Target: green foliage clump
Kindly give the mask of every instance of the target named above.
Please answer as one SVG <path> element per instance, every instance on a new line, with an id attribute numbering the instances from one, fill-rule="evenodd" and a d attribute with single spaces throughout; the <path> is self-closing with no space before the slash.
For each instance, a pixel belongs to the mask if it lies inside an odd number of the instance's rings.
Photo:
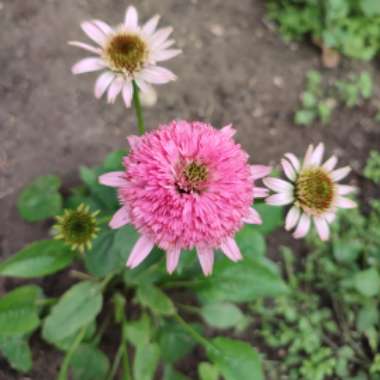
<path id="1" fill-rule="evenodd" d="M 364 176 L 371 180 L 377 184 L 380 184 L 380 154 L 378 151 L 372 150 L 374 151 L 371 151 L 364 170 Z"/>
<path id="2" fill-rule="evenodd" d="M 325 47 L 332 48 L 351 58 L 366 60 L 372 60 L 380 50 L 380 2 L 376 0 L 268 0 L 268 17 L 279 25 L 280 34 L 287 40 L 298 40 L 310 35 L 314 40 L 321 41 Z"/>

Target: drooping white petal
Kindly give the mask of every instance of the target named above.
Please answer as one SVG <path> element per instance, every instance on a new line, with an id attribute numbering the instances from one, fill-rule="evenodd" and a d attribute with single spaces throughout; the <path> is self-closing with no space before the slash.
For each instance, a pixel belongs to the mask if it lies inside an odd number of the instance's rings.
<path id="1" fill-rule="evenodd" d="M 292 203 L 294 199 L 292 195 L 285 193 L 278 193 L 280 194 L 276 194 L 272 195 L 265 199 L 265 202 L 270 205 L 277 206 L 281 206 L 285 205 L 290 204 Z"/>
<path id="2" fill-rule="evenodd" d="M 322 166 L 323 168 L 329 172 L 333 170 L 335 167 L 338 161 L 337 157 L 335 156 L 331 156 Z"/>
<path id="3" fill-rule="evenodd" d="M 240 260 L 243 258 L 241 254 L 240 250 L 234 239 L 230 237 L 228 237 L 220 247 L 223 252 L 231 261 L 235 262 Z"/>
<path id="4" fill-rule="evenodd" d="M 173 28 L 171 27 L 166 27 L 158 30 L 152 37 L 152 44 L 154 48 L 157 48 L 161 46 L 167 39 L 173 31 Z"/>
<path id="5" fill-rule="evenodd" d="M 156 15 L 154 16 L 146 22 L 142 28 L 142 30 L 145 34 L 150 35 L 154 33 L 157 27 L 160 17 L 159 15 Z"/>
<path id="6" fill-rule="evenodd" d="M 134 30 L 138 28 L 138 14 L 136 8 L 132 6 L 129 6 L 127 9 L 124 23 L 127 29 L 132 30 Z"/>
<path id="7" fill-rule="evenodd" d="M 122 171 L 114 171 L 116 172 L 111 172 L 101 175 L 98 180 L 100 184 L 101 184 L 112 187 L 122 187 L 127 185 L 127 180 L 125 177 L 125 173 Z"/>
<path id="8" fill-rule="evenodd" d="M 156 84 L 164 84 L 170 82 L 168 81 L 173 81 L 177 78 L 174 73 L 167 69 L 159 66 L 152 66 L 144 69 L 138 74 L 137 79 L 141 79 L 140 78 L 149 83 Z"/>
<path id="9" fill-rule="evenodd" d="M 282 159 L 281 162 L 282 167 L 285 174 L 291 181 L 294 181 L 296 178 L 296 172 L 292 165 L 288 160 L 284 159 Z"/>
<path id="10" fill-rule="evenodd" d="M 338 185 L 337 187 L 339 196 L 340 195 L 345 195 L 356 192 L 357 191 L 356 187 L 347 185 Z"/>
<path id="11" fill-rule="evenodd" d="M 162 49 L 166 49 L 170 47 L 175 44 L 175 40 L 174 39 L 170 39 L 161 44 L 159 48 Z"/>
<path id="12" fill-rule="evenodd" d="M 212 273 L 214 260 L 214 253 L 212 248 L 202 248 L 198 247 L 197 250 L 197 255 L 203 272 L 205 276 L 209 276 Z"/>
<path id="13" fill-rule="evenodd" d="M 130 223 L 130 219 L 129 214 L 127 208 L 123 206 L 114 214 L 110 222 L 109 223 L 109 227 L 113 229 L 117 229 L 129 223 Z"/>
<path id="14" fill-rule="evenodd" d="M 320 166 L 321 164 L 324 152 L 324 145 L 323 143 L 319 143 L 313 152 L 310 158 L 310 165 Z"/>
<path id="15" fill-rule="evenodd" d="M 93 46 L 79 41 L 69 41 L 68 43 L 69 45 L 78 47 L 91 52 L 98 54 L 99 54 L 103 51 L 100 48 L 96 47 Z"/>
<path id="16" fill-rule="evenodd" d="M 152 56 L 152 59 L 156 62 L 160 62 L 168 60 L 177 56 L 182 53 L 182 50 L 176 49 L 171 49 L 169 50 L 161 50 L 156 53 L 155 52 Z"/>
<path id="17" fill-rule="evenodd" d="M 264 184 L 269 188 L 274 191 L 279 192 L 286 192 L 290 194 L 292 194 L 294 187 L 291 183 L 288 182 L 278 178 L 273 177 L 269 177 L 263 179 Z"/>
<path id="18" fill-rule="evenodd" d="M 292 153 L 286 153 L 285 156 L 291 163 L 293 166 L 296 172 L 298 172 L 300 169 L 301 165 L 299 159 Z"/>
<path id="19" fill-rule="evenodd" d="M 335 170 L 330 173 L 331 177 L 333 180 L 333 181 L 337 182 L 344 178 L 350 173 L 351 169 L 349 166 L 348 166 L 338 169 Z"/>
<path id="20" fill-rule="evenodd" d="M 334 212 L 328 212 L 323 215 L 326 220 L 328 223 L 332 223 L 336 218 L 336 213 Z"/>
<path id="21" fill-rule="evenodd" d="M 303 167 L 306 167 L 310 165 L 310 160 L 314 151 L 314 149 L 313 145 L 309 145 L 305 154 L 303 163 Z"/>
<path id="22" fill-rule="evenodd" d="M 303 213 L 300 218 L 296 229 L 293 235 L 295 237 L 293 238 L 299 239 L 304 237 L 309 231 L 311 222 L 311 218 L 307 214 Z"/>
<path id="23" fill-rule="evenodd" d="M 81 27 L 87 36 L 102 47 L 103 47 L 106 42 L 107 38 L 107 37 L 104 33 L 97 25 L 92 22 L 86 21 L 81 24 Z"/>
<path id="24" fill-rule="evenodd" d="M 285 222 L 285 228 L 286 230 L 290 230 L 294 228 L 299 220 L 301 213 L 300 209 L 298 207 L 294 206 L 288 211 Z"/>
<path id="25" fill-rule="evenodd" d="M 123 99 L 126 106 L 128 108 L 131 106 L 133 93 L 133 88 L 131 83 L 130 82 L 126 82 L 123 87 L 122 92 Z"/>
<path id="26" fill-rule="evenodd" d="M 244 218 L 243 219 L 243 223 L 252 224 L 262 224 L 262 220 L 260 215 L 259 214 L 255 209 L 251 208 L 249 208 L 249 214 Z"/>
<path id="27" fill-rule="evenodd" d="M 266 188 L 260 187 L 254 187 L 254 198 L 266 198 L 268 196 L 269 192 L 270 191 Z"/>
<path id="28" fill-rule="evenodd" d="M 88 57 L 90 58 L 85 58 L 76 63 L 72 68 L 72 73 L 76 75 L 79 74 L 90 72 L 98 71 L 104 69 L 106 66 L 103 60 L 99 58 L 93 57 Z"/>
<path id="29" fill-rule="evenodd" d="M 253 179 L 255 180 L 263 178 L 267 176 L 271 173 L 272 169 L 272 167 L 263 165 L 251 165 L 251 174 Z"/>
<path id="30" fill-rule="evenodd" d="M 113 32 L 112 28 L 106 23 L 104 21 L 98 20 L 92 20 L 93 24 L 94 24 L 107 36 Z"/>
<path id="31" fill-rule="evenodd" d="M 181 251 L 180 248 L 176 247 L 173 248 L 168 250 L 166 254 L 166 262 L 167 272 L 170 274 L 172 274 L 175 270 L 178 265 L 179 260 Z"/>
<path id="32" fill-rule="evenodd" d="M 325 241 L 329 239 L 330 233 L 329 225 L 324 217 L 314 217 L 314 223 L 317 230 L 319 236 L 322 241 Z"/>
<path id="33" fill-rule="evenodd" d="M 134 247 L 129 257 L 126 265 L 132 269 L 138 266 L 149 254 L 153 248 L 154 246 L 154 242 L 144 235 L 139 238 Z"/>
<path id="34" fill-rule="evenodd" d="M 115 78 L 115 74 L 111 72 L 107 71 L 105 72 L 99 76 L 95 84 L 94 90 L 94 94 L 97 99 L 101 98 L 106 91 L 107 89 Z"/>
<path id="35" fill-rule="evenodd" d="M 340 196 L 338 196 L 336 200 L 336 206 L 342 208 L 356 208 L 357 206 L 356 202 L 348 198 Z"/>
<path id="36" fill-rule="evenodd" d="M 121 77 L 116 77 L 113 81 L 111 85 L 109 87 L 107 95 L 107 99 L 108 103 L 114 103 L 117 97 L 120 93 L 123 87 L 124 81 L 125 80 Z"/>

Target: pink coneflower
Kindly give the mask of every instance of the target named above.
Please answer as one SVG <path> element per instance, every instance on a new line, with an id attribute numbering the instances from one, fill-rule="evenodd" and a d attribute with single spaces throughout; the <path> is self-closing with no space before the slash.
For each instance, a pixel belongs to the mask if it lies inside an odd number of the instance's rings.
<path id="1" fill-rule="evenodd" d="M 69 42 L 69 44 L 76 46 L 95 54 L 96 55 L 83 59 L 73 66 L 72 73 L 77 74 L 105 70 L 97 79 L 95 86 L 95 97 L 100 99 L 107 90 L 108 103 L 114 103 L 117 97 L 121 92 L 126 107 L 131 107 L 134 89 L 133 80 L 143 94 L 151 91 L 151 84 L 163 84 L 176 79 L 175 75 L 167 69 L 157 65 L 158 62 L 165 61 L 177 56 L 182 51 L 171 48 L 175 41 L 169 37 L 173 29 L 169 27 L 156 30 L 159 20 L 158 14 L 152 18 L 141 27 L 138 22 L 138 15 L 136 9 L 130 5 L 126 12 L 124 23 L 114 28 L 102 21 L 96 20 L 83 22 L 81 26 L 86 35 L 97 45 L 95 46 L 76 41 Z"/>
<path id="2" fill-rule="evenodd" d="M 127 266 L 133 268 L 140 264 L 150 252 L 155 244 L 167 252 L 167 271 L 172 274 L 178 263 L 181 251 L 195 248 L 203 271 L 207 276 L 212 272 L 215 250 L 219 249 L 234 262 L 242 258 L 240 251 L 234 239 L 234 235 L 245 223 L 260 224 L 261 220 L 257 212 L 251 207 L 254 199 L 268 195 L 267 189 L 255 187 L 254 181 L 269 174 L 271 168 L 264 166 L 249 166 L 248 156 L 232 138 L 236 131 L 229 125 L 220 130 L 214 129 L 211 125 L 199 122 L 175 121 L 168 125 L 163 125 L 157 130 L 140 137 L 132 136 L 128 138 L 131 149 L 129 155 L 124 158 L 125 171 L 108 173 L 100 177 L 100 183 L 118 188 L 119 199 L 122 205 L 110 222 L 111 228 L 118 228 L 128 223 L 132 223 L 141 235 L 128 259 Z"/>
<path id="3" fill-rule="evenodd" d="M 355 191 L 355 187 L 337 184 L 339 181 L 348 175 L 351 169 L 347 166 L 336 170 L 337 158 L 333 156 L 322 164 L 322 160 L 324 152 L 324 146 L 321 142 L 314 150 L 313 144 L 309 146 L 302 164 L 293 153 L 287 153 L 281 162 L 283 170 L 290 182 L 275 178 L 268 178 L 264 179 L 265 185 L 277 193 L 268 197 L 266 200 L 267 204 L 278 206 L 293 204 L 286 217 L 285 228 L 288 230 L 295 228 L 294 238 L 303 238 L 309 231 L 312 219 L 316 228 L 321 240 L 327 240 L 330 234 L 329 225 L 335 218 L 336 212 L 338 208 L 352 208 L 356 207 L 355 202 L 343 196 Z"/>

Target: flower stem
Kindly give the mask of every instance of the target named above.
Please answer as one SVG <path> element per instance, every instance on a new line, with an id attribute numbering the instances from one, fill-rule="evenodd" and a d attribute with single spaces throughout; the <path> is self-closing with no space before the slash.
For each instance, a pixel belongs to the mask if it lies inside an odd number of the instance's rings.
<path id="1" fill-rule="evenodd" d="M 138 131 L 141 136 L 145 133 L 145 128 L 144 124 L 143 113 L 140 100 L 140 91 L 135 81 L 132 82 L 133 86 L 133 103 L 135 108 L 137 123 Z"/>

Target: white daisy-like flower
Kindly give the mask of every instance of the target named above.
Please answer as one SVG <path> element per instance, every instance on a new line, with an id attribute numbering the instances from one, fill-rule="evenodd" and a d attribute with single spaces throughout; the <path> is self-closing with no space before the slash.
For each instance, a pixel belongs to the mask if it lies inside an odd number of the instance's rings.
<path id="1" fill-rule="evenodd" d="M 304 237 L 309 231 L 313 221 L 321 240 L 328 240 L 330 233 L 329 224 L 333 222 L 338 208 L 353 208 L 357 206 L 355 202 L 344 196 L 357 190 L 351 186 L 338 184 L 338 182 L 347 176 L 352 169 L 347 166 L 336 170 L 337 159 L 334 155 L 322 164 L 324 146 L 321 142 L 315 149 L 312 144 L 308 148 L 302 164 L 293 153 L 287 153 L 281 162 L 283 170 L 289 181 L 270 177 L 263 180 L 266 186 L 277 193 L 266 198 L 266 203 L 277 206 L 292 205 L 286 216 L 285 227 L 287 231 L 295 228 L 293 236 L 298 239 Z"/>
<path id="2" fill-rule="evenodd" d="M 81 60 L 72 67 L 73 74 L 80 74 L 97 71 L 104 71 L 98 78 L 95 85 L 95 98 L 101 98 L 106 91 L 108 103 L 113 103 L 121 92 L 126 107 L 130 107 L 133 99 L 134 86 L 137 86 L 144 97 L 144 93 L 152 94 L 152 84 L 164 84 L 177 78 L 169 69 L 156 65 L 160 62 L 168 60 L 180 54 L 181 50 L 171 48 L 176 41 L 169 38 L 173 30 L 172 27 L 157 29 L 160 16 L 156 15 L 140 27 L 138 20 L 138 14 L 134 6 L 127 7 L 124 23 L 112 29 L 106 22 L 98 20 L 86 21 L 81 24 L 81 28 L 90 39 L 95 42 L 96 46 L 77 41 L 70 41 L 69 44 L 84 49 L 96 55 Z"/>

